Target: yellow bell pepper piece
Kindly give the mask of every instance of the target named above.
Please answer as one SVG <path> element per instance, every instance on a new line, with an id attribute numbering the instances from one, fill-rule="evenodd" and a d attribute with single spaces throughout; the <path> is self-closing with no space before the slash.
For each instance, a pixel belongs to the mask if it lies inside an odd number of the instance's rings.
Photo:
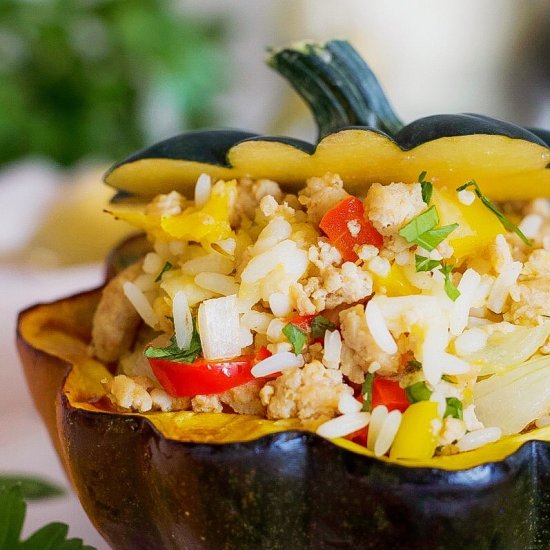
<path id="1" fill-rule="evenodd" d="M 161 227 L 170 237 L 198 242 L 208 249 L 213 242 L 231 237 L 233 233 L 229 222 L 230 208 L 236 194 L 236 181 L 225 182 L 220 180 L 212 188 L 210 197 L 202 209 L 193 206 L 186 209 L 180 214 L 162 218 Z"/>
<path id="2" fill-rule="evenodd" d="M 477 197 L 471 205 L 465 205 L 459 202 L 456 190 L 445 187 L 433 186 L 432 202 L 437 208 L 441 226 L 457 223 L 460 225 L 450 234 L 447 240 L 454 250 L 454 257 L 458 259 L 475 253 L 494 241 L 497 234 L 507 232 L 497 218 Z"/>
<path id="3" fill-rule="evenodd" d="M 431 458 L 437 445 L 437 436 L 436 431 L 439 421 L 438 406 L 436 402 L 428 401 L 420 401 L 409 406 L 403 414 L 400 426 L 397 433 L 390 451 L 390 459 L 394 460 L 401 459 L 421 460 Z"/>
<path id="4" fill-rule="evenodd" d="M 373 275 L 374 290 L 376 294 L 384 294 L 390 297 L 420 294 L 421 290 L 411 284 L 406 277 L 402 268 L 402 267 L 395 263 L 393 263 L 388 274 L 384 277 Z"/>

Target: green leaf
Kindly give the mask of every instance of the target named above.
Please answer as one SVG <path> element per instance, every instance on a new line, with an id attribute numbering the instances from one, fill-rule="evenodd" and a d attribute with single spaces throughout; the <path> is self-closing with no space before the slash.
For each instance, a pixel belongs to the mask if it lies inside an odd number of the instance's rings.
<path id="1" fill-rule="evenodd" d="M 287 323 L 283 328 L 282 331 L 292 345 L 293 346 L 293 350 L 296 355 L 300 354 L 308 338 L 307 333 L 306 333 L 291 323 Z"/>
<path id="2" fill-rule="evenodd" d="M 361 392 L 363 397 L 363 404 L 362 411 L 367 412 L 371 412 L 372 408 L 372 398 L 374 377 L 374 373 L 368 373 L 365 375 L 365 379 L 363 383 Z"/>
<path id="3" fill-rule="evenodd" d="M 424 202 L 428 205 L 431 199 L 433 191 L 433 186 L 431 182 L 424 179 L 428 173 L 424 170 L 418 177 L 418 181 L 421 186 L 422 198 Z"/>
<path id="4" fill-rule="evenodd" d="M 428 251 L 432 251 L 442 242 L 446 239 L 448 235 L 458 227 L 457 223 L 437 228 L 435 227 L 439 222 L 439 216 L 436 207 L 434 205 L 401 228 L 398 234 L 406 239 L 409 244 L 413 242 Z"/>
<path id="5" fill-rule="evenodd" d="M 415 254 L 415 264 L 416 272 L 432 271 L 435 268 L 441 266 L 441 261 L 437 260 L 433 260 L 429 258 L 419 255 Z"/>
<path id="6" fill-rule="evenodd" d="M 17 485 L 0 487 L 0 549 L 17 549 L 19 546 L 19 539 L 23 525 L 26 510 L 26 506 L 21 493 L 21 488 Z"/>
<path id="7" fill-rule="evenodd" d="M 444 289 L 449 298 L 454 301 L 460 296 L 460 292 L 454 284 L 451 278 L 451 274 L 454 264 L 445 264 L 441 263 L 441 271 L 445 278 Z"/>
<path id="8" fill-rule="evenodd" d="M 202 354 L 202 348 L 199 334 L 194 323 L 192 336 L 189 347 L 183 351 L 177 344 L 175 335 L 170 339 L 171 344 L 163 348 L 159 348 L 151 346 L 147 347 L 144 351 L 145 358 L 163 359 L 175 362 L 192 363 Z"/>
<path id="9" fill-rule="evenodd" d="M 337 327 L 333 323 L 321 315 L 316 315 L 313 319 L 311 323 L 311 334 L 314 339 L 322 338 L 327 330 L 333 330 Z"/>
<path id="10" fill-rule="evenodd" d="M 454 397 L 446 398 L 446 409 L 444 414 L 444 418 L 449 417 L 449 416 L 455 418 L 462 420 L 463 418 L 463 406 L 462 402 L 458 399 Z"/>
<path id="11" fill-rule="evenodd" d="M 486 207 L 493 212 L 505 229 L 515 233 L 527 246 L 532 246 L 531 242 L 524 234 L 517 225 L 510 221 L 490 199 L 482 193 L 479 186 L 475 180 L 470 180 L 470 181 L 457 188 L 456 191 L 459 192 L 469 187 L 473 187 L 474 192 Z"/>
<path id="12" fill-rule="evenodd" d="M 33 534 L 18 547 L 22 550 L 94 550 L 93 547 L 84 544 L 82 540 L 77 538 L 67 539 L 68 527 L 66 524 L 58 522 L 52 522 L 41 528 Z"/>
<path id="13" fill-rule="evenodd" d="M 36 500 L 63 495 L 65 491 L 59 486 L 34 476 L 0 475 L 0 488 L 18 485 L 25 500 Z"/>
<path id="14" fill-rule="evenodd" d="M 416 403 L 420 401 L 427 401 L 430 399 L 432 392 L 428 387 L 424 381 L 419 381 L 405 388 L 406 397 L 411 404 Z"/>
<path id="15" fill-rule="evenodd" d="M 406 239 L 408 243 L 416 242 L 419 236 L 435 227 L 439 222 L 439 218 L 436 207 L 432 206 L 427 210 L 414 218 L 399 230 L 399 234 Z"/>
<path id="16" fill-rule="evenodd" d="M 160 282 L 162 278 L 163 274 L 170 270 L 173 266 L 171 262 L 167 261 L 166 261 L 163 267 L 160 272 L 156 278 L 154 282 Z"/>

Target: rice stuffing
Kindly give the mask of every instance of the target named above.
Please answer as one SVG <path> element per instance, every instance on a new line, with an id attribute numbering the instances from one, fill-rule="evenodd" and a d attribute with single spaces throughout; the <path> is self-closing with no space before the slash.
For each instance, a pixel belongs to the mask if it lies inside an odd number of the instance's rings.
<path id="1" fill-rule="evenodd" d="M 377 456 L 414 460 L 469 451 L 522 431 L 549 425 L 550 399 L 536 398 L 550 393 L 550 208 L 542 200 L 498 206 L 511 218 L 505 226 L 495 222 L 495 210 L 480 207 L 480 195 L 467 188 L 450 189 L 421 177 L 422 182 L 373 183 L 360 197 L 350 195 L 338 175 L 329 173 L 308 179 L 298 194 L 286 194 L 274 180 L 217 181 L 205 173 L 197 179 L 193 202 L 176 192 L 157 196 L 143 208 L 142 216 L 127 216 L 124 210 L 112 212 L 145 230 L 152 249 L 144 258 L 112 279 L 105 289 L 94 319 L 91 354 L 118 367 L 113 380 L 104 382 L 106 394 L 115 410 L 141 413 L 179 411 L 243 414 L 274 420 L 298 418 L 304 428 L 329 439 L 346 438 Z M 523 411 L 509 425 L 502 409 Z M 477 207 L 474 226 L 467 209 Z M 451 211 L 455 218 L 440 220 Z M 424 193 L 426 184 L 436 192 Z M 524 406 L 536 399 L 537 407 Z"/>

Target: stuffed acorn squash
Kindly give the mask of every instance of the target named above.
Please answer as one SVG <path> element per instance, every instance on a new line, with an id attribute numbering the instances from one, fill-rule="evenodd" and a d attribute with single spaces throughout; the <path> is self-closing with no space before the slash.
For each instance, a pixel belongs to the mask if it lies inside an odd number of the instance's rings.
<path id="1" fill-rule="evenodd" d="M 546 548 L 550 537 L 550 207 L 550 151 L 547 132 L 527 129 L 479 115 L 435 115 L 402 126 L 371 71 L 347 42 L 333 41 L 323 45 L 306 43 L 271 53 L 269 63 L 289 80 L 310 106 L 320 130 L 316 146 L 295 139 L 259 136 L 244 131 L 212 130 L 182 134 L 146 149 L 112 166 L 104 180 L 118 191 L 108 211 L 140 228 L 144 233 L 124 243 L 110 257 L 105 287 L 26 310 L 19 318 L 18 346 L 31 393 L 85 509 L 100 532 L 114 548 L 251 548 Z"/>

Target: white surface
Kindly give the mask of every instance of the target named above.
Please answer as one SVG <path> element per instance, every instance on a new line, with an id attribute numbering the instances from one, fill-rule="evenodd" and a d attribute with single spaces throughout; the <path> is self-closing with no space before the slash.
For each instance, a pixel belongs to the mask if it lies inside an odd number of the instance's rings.
<path id="1" fill-rule="evenodd" d="M 37 271 L 19 267 L 2 265 L 0 269 L 0 340 L 3 359 L 0 364 L 0 472 L 39 475 L 66 488 L 66 496 L 28 504 L 24 532 L 25 537 L 50 521 L 61 521 L 69 525 L 69 536 L 82 538 L 84 542 L 101 550 L 109 548 L 88 520 L 70 487 L 40 419 L 34 408 L 26 386 L 14 343 L 17 312 L 36 302 L 44 302 L 97 286 L 102 279 L 102 267 L 97 265 L 66 268 L 61 270 Z"/>

